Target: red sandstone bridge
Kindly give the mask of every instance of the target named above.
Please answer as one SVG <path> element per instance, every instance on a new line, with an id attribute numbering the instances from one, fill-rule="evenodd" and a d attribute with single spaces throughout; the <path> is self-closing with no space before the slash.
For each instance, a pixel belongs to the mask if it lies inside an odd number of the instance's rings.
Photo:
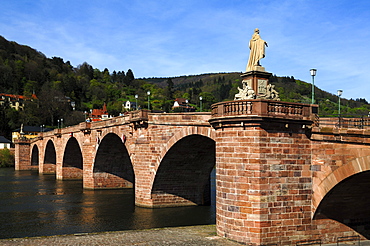
<path id="1" fill-rule="evenodd" d="M 244 100 L 213 104 L 211 113 L 151 113 L 144 110 L 132 112 L 128 115 L 92 123 L 83 122 L 78 125 L 43 133 L 36 139 L 31 141 L 19 139 L 16 143 L 16 170 L 38 169 L 41 174 L 55 173 L 58 180 L 82 179 L 85 189 L 134 188 L 136 206 L 161 207 L 199 205 L 208 204 L 210 200 L 210 172 L 216 166 L 216 222 L 218 235 L 251 245 L 286 245 L 318 239 L 325 243 L 335 242 L 337 238 L 358 235 L 370 238 L 370 201 L 369 197 L 370 177 L 370 130 L 356 125 L 357 120 L 343 120 L 340 127 L 336 124 L 322 124 L 316 117 L 317 105 L 312 105 L 264 100 Z"/>

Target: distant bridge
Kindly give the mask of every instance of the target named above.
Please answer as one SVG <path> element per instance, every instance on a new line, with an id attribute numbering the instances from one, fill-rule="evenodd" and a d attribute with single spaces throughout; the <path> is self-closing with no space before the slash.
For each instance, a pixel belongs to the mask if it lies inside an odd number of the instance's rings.
<path id="1" fill-rule="evenodd" d="M 370 131 L 365 123 L 360 127 L 348 124 L 335 125 L 317 118 L 317 105 L 312 105 L 256 99 L 216 103 L 212 106 L 212 113 L 154 113 L 144 110 L 131 112 L 127 115 L 93 123 L 83 122 L 78 125 L 43 133 L 35 140 L 20 139 L 16 143 L 16 170 L 36 169 L 43 174 L 55 173 L 58 180 L 82 179 L 85 189 L 134 188 L 136 206 L 154 207 L 205 205 L 210 203 L 210 173 L 216 166 L 216 219 L 218 235 L 251 245 L 279 244 L 284 245 L 307 240 L 321 239 L 323 243 L 335 242 L 338 237 L 359 235 L 370 239 L 370 196 L 368 190 L 370 186 Z"/>

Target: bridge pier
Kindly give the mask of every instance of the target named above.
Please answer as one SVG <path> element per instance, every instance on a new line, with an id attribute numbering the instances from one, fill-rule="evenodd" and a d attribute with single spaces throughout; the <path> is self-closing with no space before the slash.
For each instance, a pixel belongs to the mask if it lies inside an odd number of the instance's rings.
<path id="1" fill-rule="evenodd" d="M 214 117 L 209 120 L 216 131 L 216 151 L 217 197 L 216 207 L 217 221 L 217 234 L 250 245 L 266 245 L 270 244 L 289 245 L 301 240 L 322 239 L 322 229 L 326 228 L 326 238 L 331 233 L 349 229 L 344 226 L 338 228 L 338 223 L 333 221 L 329 223 L 312 221 L 312 186 L 310 125 L 312 125 L 312 109 L 309 105 L 285 103 L 261 100 L 253 101 L 237 101 L 216 104 L 213 109 Z"/>
<path id="2" fill-rule="evenodd" d="M 30 140 L 26 139 L 18 139 L 14 141 L 15 147 L 15 170 L 37 170 L 39 166 L 33 165 L 31 163 L 31 157 Z"/>
<path id="3" fill-rule="evenodd" d="M 56 169 L 57 171 L 56 164 L 50 163 L 43 163 L 40 165 L 39 172 L 41 174 L 56 174 Z"/>
<path id="4" fill-rule="evenodd" d="M 57 168 L 56 176 L 58 180 L 82 180 L 83 178 L 83 170 L 79 168 L 75 167 L 59 167 L 61 168 Z"/>

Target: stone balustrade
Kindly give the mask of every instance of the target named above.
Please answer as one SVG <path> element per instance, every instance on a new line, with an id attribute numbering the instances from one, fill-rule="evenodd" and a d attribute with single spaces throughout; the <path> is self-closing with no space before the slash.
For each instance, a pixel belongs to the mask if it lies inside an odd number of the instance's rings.
<path id="1" fill-rule="evenodd" d="M 250 100 L 244 100 L 230 101 L 217 103 L 212 105 L 212 118 L 243 116 L 269 117 L 289 119 L 306 120 L 314 120 L 314 116 L 317 112 L 318 105 L 313 105 L 297 103 L 274 101 L 270 100 L 258 99 L 252 99 Z"/>

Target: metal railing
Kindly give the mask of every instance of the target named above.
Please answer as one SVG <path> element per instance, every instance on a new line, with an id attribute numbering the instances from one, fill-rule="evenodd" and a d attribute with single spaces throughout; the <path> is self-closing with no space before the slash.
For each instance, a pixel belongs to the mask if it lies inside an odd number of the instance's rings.
<path id="1" fill-rule="evenodd" d="M 321 115 L 320 116 L 315 118 L 315 126 L 323 127 L 344 128 L 352 128 L 361 129 L 370 128 L 370 116 L 360 115 Z"/>

